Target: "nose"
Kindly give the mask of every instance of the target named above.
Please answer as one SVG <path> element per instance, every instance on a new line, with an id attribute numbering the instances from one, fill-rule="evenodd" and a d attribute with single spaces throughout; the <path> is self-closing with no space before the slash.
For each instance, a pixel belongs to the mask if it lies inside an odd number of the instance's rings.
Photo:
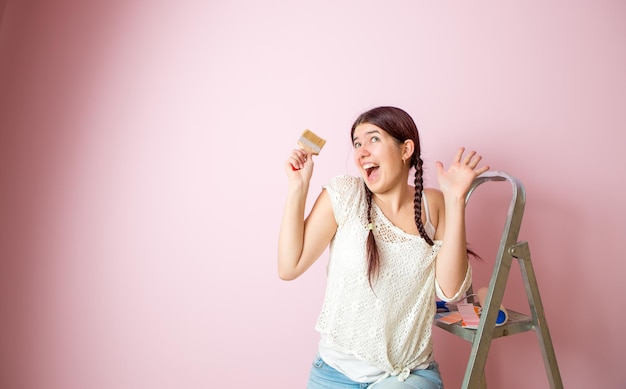
<path id="1" fill-rule="evenodd" d="M 365 145 L 361 145 L 361 147 L 357 148 L 355 152 L 358 158 L 362 158 L 370 155 L 370 153 L 367 146 Z"/>

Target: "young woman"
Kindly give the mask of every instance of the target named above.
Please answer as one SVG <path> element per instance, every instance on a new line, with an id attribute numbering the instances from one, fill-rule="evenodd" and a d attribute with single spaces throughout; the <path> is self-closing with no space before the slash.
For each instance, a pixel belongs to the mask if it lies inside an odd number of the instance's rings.
<path id="1" fill-rule="evenodd" d="M 423 165 L 417 128 L 411 117 L 403 110 L 393 107 L 378 107 L 361 114 L 352 126 L 351 137 L 354 149 L 354 161 L 362 177 L 337 176 L 326 185 L 305 220 L 305 204 L 314 163 L 311 155 L 300 149 L 293 150 L 285 164 L 289 187 L 278 241 L 278 271 L 280 279 L 293 280 L 307 270 L 330 244 L 326 295 L 316 326 L 321 337 L 318 350 L 309 378 L 308 388 L 366 388 L 375 385 L 376 389 L 393 388 L 442 388 L 442 382 L 433 354 L 431 331 L 436 308 L 435 296 L 448 302 L 461 298 L 471 283 L 471 269 L 468 263 L 465 223 L 465 197 L 475 176 L 487 171 L 489 167 L 478 167 L 481 157 L 474 152 L 466 154 L 463 148 L 459 149 L 447 171 L 439 161 L 436 165 L 440 190 L 423 187 Z M 413 187 L 407 183 L 412 168 L 414 172 Z"/>

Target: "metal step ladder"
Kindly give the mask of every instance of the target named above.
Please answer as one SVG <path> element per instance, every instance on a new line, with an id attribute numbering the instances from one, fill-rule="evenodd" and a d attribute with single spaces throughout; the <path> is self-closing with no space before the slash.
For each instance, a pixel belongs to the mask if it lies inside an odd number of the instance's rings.
<path id="1" fill-rule="evenodd" d="M 486 389 L 486 380 L 483 372 L 492 339 L 508 336 L 528 331 L 535 331 L 538 338 L 549 383 L 551 389 L 562 389 L 563 386 L 540 296 L 534 270 L 532 264 L 528 242 L 517 242 L 525 205 L 525 191 L 521 182 L 507 173 L 494 171 L 482 174 L 475 179 L 466 197 L 466 203 L 476 188 L 487 181 L 508 181 L 512 187 L 512 196 L 505 225 L 484 304 L 477 329 L 464 328 L 461 323 L 447 324 L 435 319 L 435 325 L 472 343 L 471 351 L 461 389 Z M 495 326 L 511 266 L 514 258 L 518 260 L 530 309 L 530 315 L 508 310 L 508 320 L 503 326 Z M 471 288 L 467 295 L 472 294 Z"/>

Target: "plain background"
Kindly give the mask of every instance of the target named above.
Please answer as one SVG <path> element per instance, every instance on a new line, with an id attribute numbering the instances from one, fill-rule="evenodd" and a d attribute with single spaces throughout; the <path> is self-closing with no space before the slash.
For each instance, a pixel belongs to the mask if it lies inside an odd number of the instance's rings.
<path id="1" fill-rule="evenodd" d="M 326 253 L 305 275 L 293 282 L 279 281 L 276 271 L 276 241 L 286 186 L 283 164 L 303 129 L 310 128 L 329 141 L 316 162 L 310 201 L 333 175 L 354 173 L 348 128 L 359 113 L 376 105 L 396 105 L 408 111 L 420 127 L 428 186 L 435 186 L 434 161 L 449 162 L 459 145 L 479 150 L 492 168 L 517 176 L 527 188 L 527 207 L 520 238 L 529 243 L 563 380 L 566 388 L 625 388 L 624 296 L 625 180 L 623 157 L 626 115 L 626 3 L 620 0 L 490 1 L 262 1 L 222 0 L 0 1 L 0 255 L 0 387 L 13 389 L 262 388 L 304 388 L 318 338 L 313 328 L 323 296 Z M 494 341 L 486 366 L 490 388 L 548 388 L 536 337 L 533 332 Z M 469 241 L 484 259 L 474 263 L 477 286 L 487 283 L 510 193 L 506 185 L 495 184 L 476 193 L 468 210 Z M 435 328 L 436 353 L 448 389 L 460 387 L 470 344 Z M 503 303 L 510 308 L 528 312 L 518 267 L 514 264 Z"/>

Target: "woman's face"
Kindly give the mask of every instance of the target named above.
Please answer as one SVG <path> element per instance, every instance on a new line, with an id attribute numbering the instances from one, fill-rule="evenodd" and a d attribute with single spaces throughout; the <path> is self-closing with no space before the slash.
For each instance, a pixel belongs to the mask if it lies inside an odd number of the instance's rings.
<path id="1" fill-rule="evenodd" d="M 356 126 L 353 136 L 354 157 L 356 165 L 370 190 L 374 193 L 381 193 L 385 192 L 399 182 L 406 184 L 406 179 L 403 167 L 401 144 L 384 130 L 370 123 L 364 123 Z"/>

